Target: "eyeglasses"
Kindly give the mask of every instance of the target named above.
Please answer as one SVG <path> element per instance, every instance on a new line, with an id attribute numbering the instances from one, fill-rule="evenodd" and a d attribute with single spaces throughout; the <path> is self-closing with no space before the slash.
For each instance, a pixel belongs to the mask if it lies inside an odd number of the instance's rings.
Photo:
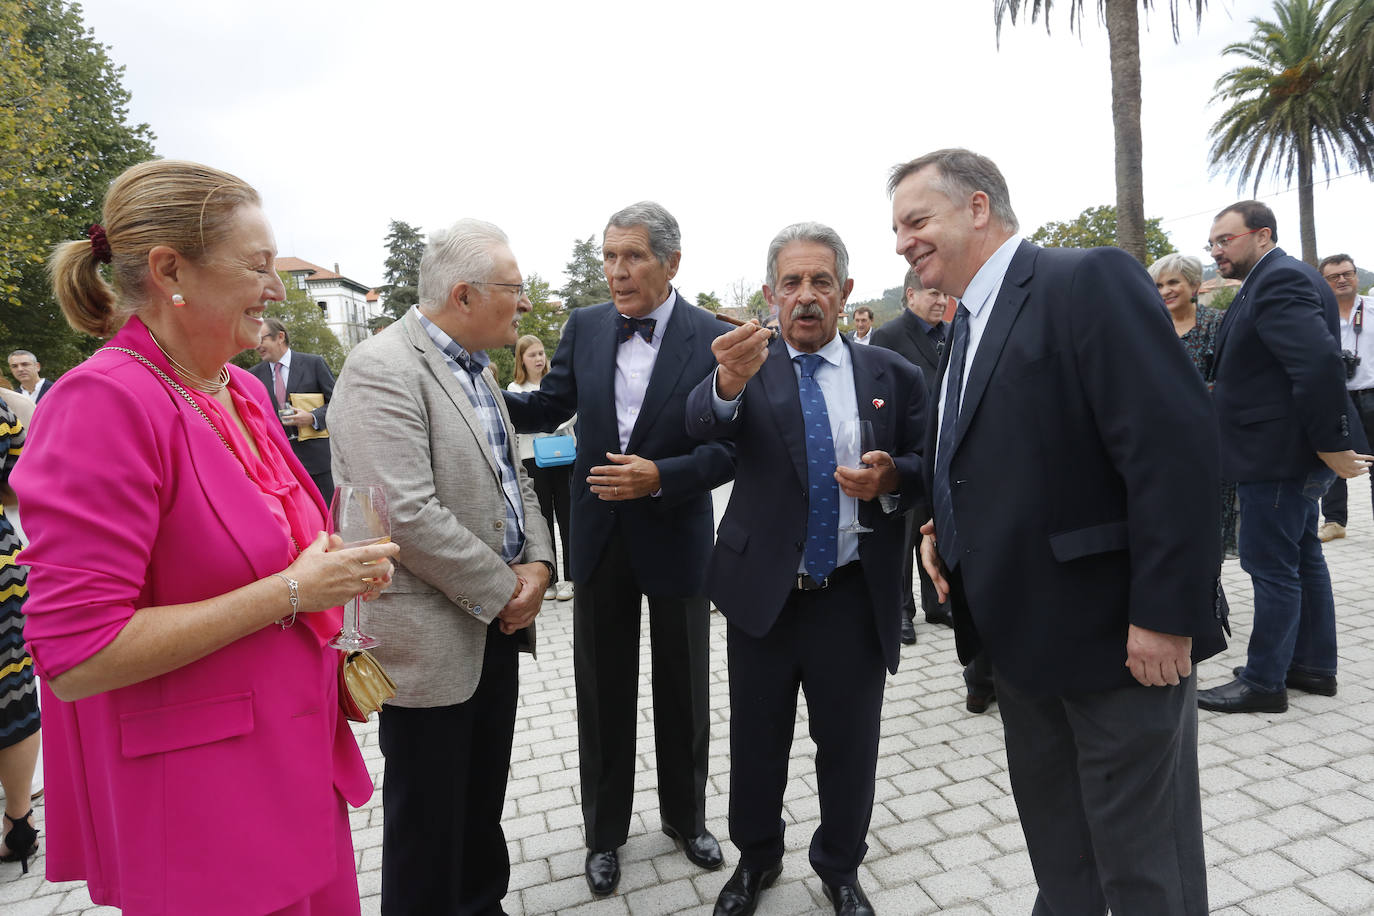
<path id="1" fill-rule="evenodd" d="M 1204 253 L 1209 253 L 1218 248 L 1224 249 L 1237 239 L 1252 234 L 1268 227 L 1260 227 L 1240 234 L 1223 236 L 1213 240 L 1209 240 L 1203 248 Z"/>
<path id="2" fill-rule="evenodd" d="M 526 295 L 526 285 L 523 283 L 506 283 L 490 281 L 464 281 L 479 285 L 492 285 L 510 288 L 516 291 L 516 296 L 518 300 Z"/>
<path id="3" fill-rule="evenodd" d="M 1351 270 L 1323 275 L 1328 282 L 1351 281 L 1356 278 L 1356 271 L 1352 269 Z"/>

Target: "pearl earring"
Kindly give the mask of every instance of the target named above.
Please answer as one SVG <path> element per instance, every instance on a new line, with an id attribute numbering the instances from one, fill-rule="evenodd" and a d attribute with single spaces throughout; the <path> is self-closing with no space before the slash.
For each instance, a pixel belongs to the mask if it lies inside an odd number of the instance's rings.
<path id="1" fill-rule="evenodd" d="M 186 303 L 186 302 L 182 295 L 178 293 L 179 294 L 173 294 L 171 298 L 171 302 L 174 307 L 183 307 Z"/>

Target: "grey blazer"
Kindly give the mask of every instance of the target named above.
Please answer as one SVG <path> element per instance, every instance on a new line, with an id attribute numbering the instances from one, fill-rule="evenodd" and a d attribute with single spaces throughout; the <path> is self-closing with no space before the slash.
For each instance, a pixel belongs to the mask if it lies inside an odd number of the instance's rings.
<path id="1" fill-rule="evenodd" d="M 476 411 L 412 309 L 399 321 L 351 350 L 329 406 L 335 484 L 379 483 L 385 488 L 399 560 L 393 584 L 381 597 L 364 605 L 364 630 L 382 641 L 374 653 L 399 686 L 394 705 L 413 707 L 452 705 L 469 700 L 479 683 L 487 628 L 516 591 L 517 576 L 500 558 L 506 512 L 497 469 Z M 531 484 L 517 458 L 511 456 L 520 480 L 526 526 L 523 562 L 554 561 L 550 537 Z M 518 441 L 491 371 L 482 376 L 500 406 L 512 447 Z"/>

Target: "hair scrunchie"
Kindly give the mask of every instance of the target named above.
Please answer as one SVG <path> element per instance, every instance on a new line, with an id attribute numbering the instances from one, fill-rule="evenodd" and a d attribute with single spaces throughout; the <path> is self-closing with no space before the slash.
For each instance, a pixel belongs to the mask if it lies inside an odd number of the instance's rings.
<path id="1" fill-rule="evenodd" d="M 87 232 L 90 240 L 93 254 L 97 261 L 106 264 L 110 263 L 112 259 L 112 250 L 103 227 L 98 223 L 92 225 Z"/>

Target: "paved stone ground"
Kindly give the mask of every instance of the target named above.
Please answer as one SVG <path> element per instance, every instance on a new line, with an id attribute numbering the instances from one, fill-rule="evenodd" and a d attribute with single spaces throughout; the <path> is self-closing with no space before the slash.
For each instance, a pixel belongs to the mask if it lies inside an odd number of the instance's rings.
<path id="1" fill-rule="evenodd" d="M 1350 486 L 1354 523 L 1349 537 L 1326 547 L 1336 595 L 1340 645 L 1340 695 L 1333 699 L 1293 693 L 1286 715 L 1200 715 L 1199 747 L 1212 909 L 1221 916 L 1291 916 L 1374 913 L 1374 568 L 1374 534 L 1367 481 Z M 1036 891 L 1009 787 L 998 709 L 980 717 L 966 714 L 951 632 L 921 623 L 918 645 L 906 648 L 900 672 L 889 678 L 869 855 L 860 876 L 878 911 L 885 914 L 1029 914 Z M 652 916 L 683 911 L 706 912 L 738 857 L 726 842 L 726 870 L 707 874 L 690 865 L 658 829 L 646 642 L 640 696 L 639 770 L 630 839 L 622 851 L 623 878 L 617 895 L 594 902 L 584 880 L 571 648 L 571 602 L 549 606 L 541 616 L 540 657 L 523 661 L 521 699 L 504 822 L 513 864 L 506 910 L 512 914 L 576 913 L 591 916 Z M 782 878 L 764 897 L 759 912 L 765 916 L 829 910 L 805 851 L 818 820 L 812 744 L 799 720 L 786 799 L 787 847 Z M 45 884 L 42 855 L 22 879 L 17 865 L 0 865 L 0 910 L 8 915 L 116 912 L 92 906 L 82 883 Z M 725 842 L 728 782 L 728 711 L 723 620 L 712 616 L 711 758 L 707 813 L 710 828 Z M 381 792 L 352 816 L 364 914 L 380 912 Z M 1234 632 L 1231 650 L 1201 667 L 1202 687 L 1224 683 L 1243 656 L 1250 625 L 1251 583 L 1233 560 L 1224 569 Z M 356 730 L 380 787 L 382 763 L 374 724 Z"/>

